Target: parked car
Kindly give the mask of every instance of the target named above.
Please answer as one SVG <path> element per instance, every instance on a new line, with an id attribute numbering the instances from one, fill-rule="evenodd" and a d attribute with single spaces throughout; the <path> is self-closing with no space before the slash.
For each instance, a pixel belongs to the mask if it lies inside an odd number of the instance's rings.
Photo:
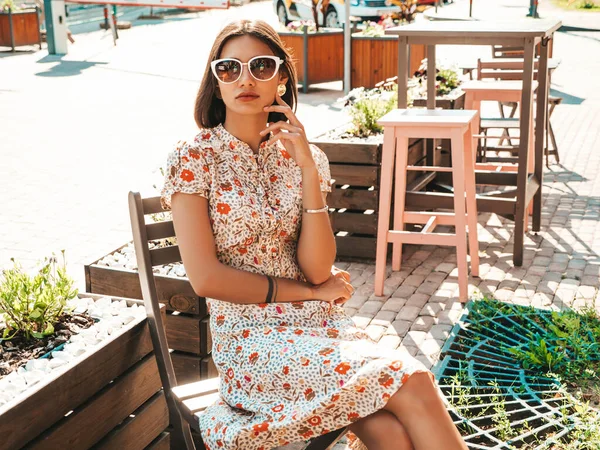
<path id="1" fill-rule="evenodd" d="M 273 0 L 273 5 L 280 22 L 286 25 L 291 21 L 296 20 L 313 20 L 312 0 Z M 386 5 L 386 0 L 351 0 L 350 15 L 365 19 L 377 19 L 385 14 L 398 12 L 401 9 L 397 6 L 390 6 Z M 319 23 L 332 28 L 341 27 L 345 16 L 345 9 L 344 0 L 330 0 L 323 18 L 323 12 L 321 12 L 321 2 L 324 0 L 319 0 L 319 10 L 318 17 Z"/>

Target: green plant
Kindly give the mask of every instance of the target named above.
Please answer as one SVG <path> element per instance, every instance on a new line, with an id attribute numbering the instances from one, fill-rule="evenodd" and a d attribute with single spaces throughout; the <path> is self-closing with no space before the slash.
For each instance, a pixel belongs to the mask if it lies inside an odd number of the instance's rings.
<path id="1" fill-rule="evenodd" d="M 441 96 L 446 95 L 456 88 L 460 85 L 459 73 L 457 69 L 453 67 L 440 66 L 437 62 L 436 77 L 436 95 Z M 427 71 L 427 59 L 423 59 L 419 68 L 415 73 L 412 82 L 416 87 L 416 89 L 425 95 L 427 89 L 427 85 L 426 81 L 428 76 Z"/>
<path id="2" fill-rule="evenodd" d="M 2 0 L 0 3 L 0 11 L 7 11 L 11 10 L 12 11 L 16 11 L 19 9 L 15 4 L 13 0 Z"/>
<path id="3" fill-rule="evenodd" d="M 39 339 L 54 333 L 54 325 L 59 317 L 63 312 L 68 301 L 76 297 L 78 290 L 73 288 L 74 281 L 66 274 L 66 262 L 63 249 L 63 266 L 56 268 L 57 261 L 55 256 L 44 259 L 44 264 L 36 275 L 32 277 L 23 271 L 21 266 L 12 258 L 15 268 L 3 270 L 2 277 L 0 281 L 0 313 L 3 317 L 5 325 L 2 335 L 2 340 L 11 339 L 20 332 L 27 341 L 33 338 Z"/>
<path id="4" fill-rule="evenodd" d="M 382 127 L 376 123 L 382 117 L 396 107 L 398 99 L 398 90 L 397 85 L 393 80 L 380 83 L 374 89 L 365 89 L 362 87 L 352 90 L 347 96 L 342 99 L 345 103 L 344 105 L 350 115 L 352 123 L 352 128 L 348 131 L 353 135 L 359 137 L 365 137 L 382 132 Z"/>

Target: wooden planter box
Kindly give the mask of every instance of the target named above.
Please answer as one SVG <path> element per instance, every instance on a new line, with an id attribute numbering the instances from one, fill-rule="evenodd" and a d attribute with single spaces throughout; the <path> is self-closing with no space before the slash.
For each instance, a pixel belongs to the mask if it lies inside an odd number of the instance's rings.
<path id="1" fill-rule="evenodd" d="M 436 108 L 447 109 L 464 109 L 465 97 L 465 93 L 460 88 L 456 88 L 444 97 L 440 97 L 436 98 Z M 427 98 L 414 98 L 413 101 L 413 107 L 427 107 Z"/>
<path id="2" fill-rule="evenodd" d="M 379 197 L 379 188 L 383 134 L 377 142 L 370 143 L 352 142 L 340 139 L 333 140 L 322 135 L 311 141 L 325 152 L 329 160 L 331 175 L 336 181 L 336 189 L 332 192 L 329 206 L 336 209 L 331 216 L 335 234 L 336 234 L 337 257 L 349 260 L 375 259 Z M 410 139 L 409 164 L 421 164 L 425 157 L 423 139 Z M 407 179 L 409 185 L 415 182 L 421 172 L 412 172 Z"/>
<path id="3" fill-rule="evenodd" d="M 27 45 L 39 45 L 41 50 L 41 38 L 39 17 L 38 8 L 33 9 L 13 12 L 0 12 L 0 46 L 11 47 L 14 52 L 16 47 Z"/>
<path id="4" fill-rule="evenodd" d="M 135 320 L 97 346 L 94 352 L 89 354 L 77 363 L 57 373 L 48 380 L 39 382 L 25 396 L 0 406 L 0 450 L 17 450 L 27 445 L 27 449 L 83 449 L 144 449 L 162 442 L 169 443 L 170 436 L 167 430 L 169 417 L 146 318 Z M 126 299 L 129 305 L 142 302 Z M 100 298 L 86 293 L 78 296 Z"/>
<path id="5" fill-rule="evenodd" d="M 370 37 L 366 36 L 352 35 L 351 88 L 361 87 L 372 88 L 378 83 L 384 80 L 398 75 L 398 38 L 394 36 Z M 410 45 L 410 73 L 411 75 L 418 70 L 422 60 L 427 56 L 425 45 Z"/>
<path id="6" fill-rule="evenodd" d="M 279 32 L 280 37 L 287 48 L 291 51 L 296 67 L 298 78 L 298 82 L 302 84 L 302 89 L 304 93 L 308 92 L 308 87 L 312 84 L 343 80 L 344 72 L 344 63 L 343 30 L 332 30 L 327 29 L 315 33 L 306 31 L 302 33 L 292 32 Z"/>
<path id="7" fill-rule="evenodd" d="M 171 355 L 177 378 L 178 383 L 181 384 L 219 376 L 210 354 L 212 347 L 212 341 L 205 299 L 196 295 L 188 279 L 155 274 L 155 278 L 158 297 L 160 302 L 166 305 L 166 318 L 165 325 L 169 346 L 173 351 Z M 97 264 L 102 258 L 84 266 L 86 283 L 86 291 L 103 295 L 142 299 L 142 295 L 138 272 L 126 269 L 108 267 Z M 120 250 L 124 245 L 109 254 Z"/>

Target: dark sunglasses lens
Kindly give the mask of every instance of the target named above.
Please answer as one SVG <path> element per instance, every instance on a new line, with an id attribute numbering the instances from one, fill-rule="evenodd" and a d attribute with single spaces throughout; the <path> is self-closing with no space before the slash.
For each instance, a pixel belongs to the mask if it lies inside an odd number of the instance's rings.
<path id="1" fill-rule="evenodd" d="M 257 58 L 251 62 L 250 67 L 251 72 L 254 77 L 260 80 L 267 80 L 273 77 L 277 69 L 277 64 L 275 60 L 270 58 Z"/>
<path id="2" fill-rule="evenodd" d="M 233 60 L 225 60 L 218 63 L 215 68 L 216 70 L 217 76 L 222 82 L 226 83 L 235 81 L 240 75 L 241 69 L 241 65 L 237 61 Z"/>

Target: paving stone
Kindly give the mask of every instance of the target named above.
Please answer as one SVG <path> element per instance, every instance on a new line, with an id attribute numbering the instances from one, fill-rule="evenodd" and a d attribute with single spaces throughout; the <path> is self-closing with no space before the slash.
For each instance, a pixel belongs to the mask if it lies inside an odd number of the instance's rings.
<path id="1" fill-rule="evenodd" d="M 402 307 L 406 305 L 407 299 L 402 298 L 398 298 L 392 297 L 385 302 L 381 309 L 383 311 L 392 311 L 396 313 L 399 312 Z"/>
<path id="2" fill-rule="evenodd" d="M 435 272 L 441 272 L 447 274 L 448 274 L 453 270 L 455 269 L 456 265 L 451 263 L 443 263 L 434 268 Z"/>
<path id="3" fill-rule="evenodd" d="M 386 334 L 391 335 L 396 335 L 402 337 L 406 335 L 412 325 L 412 321 L 400 320 L 395 320 L 391 324 L 386 331 Z"/>
<path id="4" fill-rule="evenodd" d="M 452 325 L 446 324 L 434 324 L 429 331 L 430 335 L 435 339 L 445 341 L 448 337 L 452 329 Z"/>
<path id="5" fill-rule="evenodd" d="M 552 260 L 548 257 L 538 256 L 533 259 L 532 265 L 535 266 L 539 266 L 546 267 L 550 265 Z"/>
<path id="6" fill-rule="evenodd" d="M 398 349 L 399 351 L 404 352 L 412 356 L 415 356 L 418 352 L 419 350 L 417 346 L 413 344 L 409 345 L 405 345 L 403 341 Z"/>
<path id="7" fill-rule="evenodd" d="M 408 306 L 415 306 L 421 308 L 429 301 L 430 297 L 431 296 L 420 293 L 414 293 L 408 300 L 406 304 Z"/>
<path id="8" fill-rule="evenodd" d="M 402 298 L 407 299 L 416 291 L 416 287 L 414 286 L 403 284 L 393 293 L 393 297 L 398 298 Z"/>
<path id="9" fill-rule="evenodd" d="M 398 320 L 402 320 L 413 321 L 417 318 L 419 313 L 421 309 L 420 307 L 412 306 L 404 306 L 399 312 L 396 318 Z"/>
<path id="10" fill-rule="evenodd" d="M 403 286 L 412 286 L 416 288 L 418 288 L 424 282 L 425 278 L 425 276 L 421 275 L 412 275 L 412 274 L 404 281 Z"/>
<path id="11" fill-rule="evenodd" d="M 406 335 L 403 340 L 402 343 L 405 345 L 413 345 L 418 347 L 426 338 L 427 337 L 427 333 L 423 331 L 416 331 L 410 330 Z"/>
<path id="12" fill-rule="evenodd" d="M 374 316 L 380 311 L 384 303 L 385 302 L 373 301 L 367 301 L 359 310 L 359 314 L 363 315 L 367 315 Z"/>
<path id="13" fill-rule="evenodd" d="M 438 319 L 438 324 L 446 324 L 453 325 L 457 323 L 460 318 L 463 314 L 463 312 L 458 310 L 444 310 L 439 314 Z"/>
<path id="14" fill-rule="evenodd" d="M 440 312 L 444 310 L 445 304 L 438 302 L 434 302 L 436 303 L 427 303 L 422 309 L 419 314 L 421 316 L 428 316 L 437 317 Z"/>
<path id="15" fill-rule="evenodd" d="M 396 312 L 387 310 L 386 311 L 380 310 L 374 318 L 371 324 L 384 326 L 386 327 L 388 326 L 394 321 L 397 314 Z"/>
<path id="16" fill-rule="evenodd" d="M 413 323 L 412 327 L 411 325 L 411 330 L 418 331 L 429 331 L 434 324 L 435 322 L 435 318 L 431 316 L 419 316 Z"/>
<path id="17" fill-rule="evenodd" d="M 363 295 L 358 295 L 355 291 L 355 293 L 345 304 L 346 307 L 348 307 L 356 309 L 360 309 L 367 301 L 368 297 L 367 297 Z"/>
<path id="18" fill-rule="evenodd" d="M 438 289 L 439 285 L 439 283 L 424 282 L 424 283 L 419 286 L 417 290 L 417 292 L 421 294 L 425 294 L 429 296 L 433 295 Z"/>

